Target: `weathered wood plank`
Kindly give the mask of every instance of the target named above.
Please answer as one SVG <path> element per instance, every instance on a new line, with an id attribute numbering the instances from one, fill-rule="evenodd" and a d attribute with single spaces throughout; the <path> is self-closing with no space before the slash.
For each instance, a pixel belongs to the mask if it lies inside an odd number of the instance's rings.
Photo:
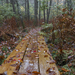
<path id="1" fill-rule="evenodd" d="M 36 71 L 38 72 L 38 58 L 35 58 L 37 50 L 37 40 L 36 42 L 37 36 L 35 35 L 33 35 L 30 42 L 29 41 L 28 49 L 27 47 L 24 59 L 24 62 L 23 62 L 21 67 L 20 68 L 19 72 L 22 73 L 28 74 L 29 75 L 29 73 L 33 73 L 31 72 Z"/>
<path id="2" fill-rule="evenodd" d="M 39 59 L 39 67 L 41 75 L 49 75 L 49 73 L 52 75 L 60 75 L 57 67 L 55 63 L 54 62 L 52 57 L 46 44 L 44 40 L 44 37 L 40 36 L 38 38 L 38 45 Z M 51 71 L 50 72 L 50 70 L 51 70 Z M 53 73 L 55 74 L 52 74 Z"/>
<path id="3" fill-rule="evenodd" d="M 16 65 L 14 66 L 10 66 L 17 63 L 18 61 L 20 65 L 20 62 L 19 62 L 23 57 L 25 50 L 27 46 L 27 44 L 30 38 L 28 34 L 24 39 L 23 37 L 23 39 L 17 46 L 13 51 L 4 62 L 2 65 L 1 67 L 0 65 L 0 73 L 2 73 L 6 71 L 7 71 L 7 73 L 8 75 L 12 75 L 13 71 L 15 71 Z"/>

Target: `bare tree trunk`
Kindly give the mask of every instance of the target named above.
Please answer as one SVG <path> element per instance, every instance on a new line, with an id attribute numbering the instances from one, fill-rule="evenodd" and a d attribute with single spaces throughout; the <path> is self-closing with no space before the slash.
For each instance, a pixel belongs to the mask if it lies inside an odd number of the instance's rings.
<path id="1" fill-rule="evenodd" d="M 67 0 L 68 11 L 71 12 L 72 6 L 72 1 L 71 0 Z"/>
<path id="2" fill-rule="evenodd" d="M 44 24 L 45 22 L 45 9 L 43 10 L 44 16 Z"/>
<path id="3" fill-rule="evenodd" d="M 10 1 L 6 0 L 7 5 L 9 2 Z"/>
<path id="4" fill-rule="evenodd" d="M 27 15 L 27 0 L 25 0 L 25 19 Z"/>
<path id="5" fill-rule="evenodd" d="M 44 7 L 43 11 L 44 17 L 44 24 L 45 22 L 45 6 Z M 45 1 L 45 0 L 44 1 L 43 5 L 44 4 L 45 5 Z"/>
<path id="6" fill-rule="evenodd" d="M 25 26 L 23 22 L 23 18 L 20 11 L 18 2 L 19 1 L 15 0 L 17 5 L 18 12 L 21 22 L 23 28 L 25 28 Z"/>
<path id="7" fill-rule="evenodd" d="M 29 21 L 30 18 L 29 13 L 29 0 L 27 0 L 27 20 Z"/>
<path id="8" fill-rule="evenodd" d="M 19 10 L 19 5 L 17 0 L 15 0 L 17 5 L 18 15 L 20 13 Z"/>
<path id="9" fill-rule="evenodd" d="M 1 0 L 1 3 L 3 7 L 3 0 Z"/>
<path id="10" fill-rule="evenodd" d="M 48 7 L 47 9 L 47 21 L 48 19 Z M 48 6 L 48 0 L 47 1 L 47 8 Z"/>
<path id="11" fill-rule="evenodd" d="M 40 7 L 41 5 L 41 0 L 39 2 L 39 23 L 40 25 L 41 13 Z"/>
<path id="12" fill-rule="evenodd" d="M 37 10 L 38 6 L 38 1 L 36 0 L 34 0 L 34 24 L 37 24 L 37 20 L 38 8 Z"/>
<path id="13" fill-rule="evenodd" d="M 57 17 L 58 15 L 58 10 L 59 0 L 57 0 Z"/>
<path id="14" fill-rule="evenodd" d="M 10 4 L 11 2 L 13 9 L 13 11 L 16 15 L 15 4 L 14 6 L 15 2 L 14 0 L 10 0 Z"/>
<path id="15" fill-rule="evenodd" d="M 52 0 L 50 0 L 50 3 L 48 13 L 47 22 L 48 24 L 50 13 L 52 2 Z"/>
<path id="16" fill-rule="evenodd" d="M 64 6 L 66 9 L 66 2 L 67 4 L 66 0 L 64 2 Z"/>

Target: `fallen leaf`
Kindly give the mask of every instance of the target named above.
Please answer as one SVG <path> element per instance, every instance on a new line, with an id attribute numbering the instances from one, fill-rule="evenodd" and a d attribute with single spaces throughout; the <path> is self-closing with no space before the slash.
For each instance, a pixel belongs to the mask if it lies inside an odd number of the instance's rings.
<path id="1" fill-rule="evenodd" d="M 60 69 L 65 72 L 69 72 L 70 71 L 64 68 Z"/>
<path id="2" fill-rule="evenodd" d="M 18 70 L 20 66 L 21 65 L 17 65 L 16 68 L 16 70 Z"/>
<path id="3" fill-rule="evenodd" d="M 34 71 L 32 73 L 37 75 L 41 73 L 40 72 Z"/>
<path id="4" fill-rule="evenodd" d="M 51 60 L 50 63 L 50 64 L 54 64 L 55 62 L 55 60 Z"/>
<path id="5" fill-rule="evenodd" d="M 15 71 L 12 73 L 17 75 L 17 71 Z"/>
<path id="6" fill-rule="evenodd" d="M 20 54 L 17 54 L 16 56 L 17 58 L 20 57 Z"/>
<path id="7" fill-rule="evenodd" d="M 56 74 L 53 70 L 52 68 L 49 68 L 45 71 L 48 73 L 50 74 L 48 75 L 56 75 Z"/>
<path id="8" fill-rule="evenodd" d="M 48 55 L 44 55 L 44 57 L 48 57 Z"/>
<path id="9" fill-rule="evenodd" d="M 72 65 L 72 63 L 69 63 L 68 66 L 71 67 Z"/>
<path id="10" fill-rule="evenodd" d="M 2 56 L 0 56 L 0 59 L 4 59 L 5 58 L 4 55 Z"/>
<path id="11" fill-rule="evenodd" d="M 32 51 L 35 52 L 37 51 Z"/>
<path id="12" fill-rule="evenodd" d="M 23 60 L 20 60 L 21 63 L 23 63 Z"/>

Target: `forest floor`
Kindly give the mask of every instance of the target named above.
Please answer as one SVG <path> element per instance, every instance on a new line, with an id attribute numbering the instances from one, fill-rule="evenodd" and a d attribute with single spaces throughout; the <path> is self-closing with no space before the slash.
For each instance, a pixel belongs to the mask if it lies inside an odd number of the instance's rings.
<path id="1" fill-rule="evenodd" d="M 75 24 L 73 23 L 75 23 L 73 19 L 72 17 L 72 19 L 68 17 L 62 18 L 58 17 L 61 19 L 57 19 L 50 22 L 54 22 L 53 23 L 54 26 L 55 24 L 54 23 L 55 20 L 56 22 L 59 21 L 58 27 L 59 25 L 63 25 L 63 22 L 62 21 L 64 21 L 64 23 L 66 23 L 65 26 L 65 27 L 71 23 L 72 27 L 71 25 L 69 28 L 62 29 L 62 32 L 65 33 L 62 37 L 66 38 L 65 40 L 64 38 L 64 43 L 62 47 L 62 51 L 64 52 L 60 53 L 61 49 L 60 48 L 60 42 L 61 44 L 59 34 L 55 33 L 56 36 L 56 38 L 53 44 L 52 37 L 54 35 L 51 35 L 53 30 L 52 31 L 51 27 L 48 27 L 48 30 L 47 28 L 43 30 L 43 27 L 40 29 L 44 32 L 44 33 L 43 33 L 40 32 L 38 33 L 44 36 L 44 35 L 45 32 L 46 33 L 45 38 L 47 44 L 54 59 L 55 61 L 56 59 L 56 63 L 58 67 L 61 74 L 62 75 L 75 75 L 75 43 L 74 39 L 75 41 L 74 34 L 75 36 L 74 31 L 75 31 L 74 27 L 75 29 Z M 24 37 L 28 34 L 28 32 L 32 30 L 33 29 L 39 28 L 37 27 L 29 26 L 24 29 L 20 26 L 19 27 L 15 27 L 8 25 L 2 25 L 4 26 L 0 27 L 0 66 L 3 62 L 9 55 L 18 44 L 22 39 Z M 56 30 L 55 32 L 59 29 L 56 29 L 56 26 L 55 26 L 55 30 Z M 71 20 L 72 21 L 67 21 L 67 20 Z M 13 25 L 15 26 L 14 23 Z M 71 37 L 68 36 L 70 35 Z M 64 18 L 65 20 L 63 20 Z M 72 40 L 71 38 L 72 36 Z M 67 23 L 68 22 L 70 23 Z M 66 22 L 65 21 L 66 20 Z"/>

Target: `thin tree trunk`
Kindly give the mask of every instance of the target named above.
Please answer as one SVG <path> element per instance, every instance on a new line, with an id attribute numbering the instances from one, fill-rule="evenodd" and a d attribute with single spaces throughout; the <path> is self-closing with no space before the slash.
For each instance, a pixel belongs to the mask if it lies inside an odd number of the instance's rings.
<path id="1" fill-rule="evenodd" d="M 37 20 L 38 8 L 37 10 L 38 5 L 38 1 L 36 0 L 34 0 L 34 24 L 37 24 Z"/>
<path id="2" fill-rule="evenodd" d="M 16 15 L 15 4 L 14 6 L 15 2 L 14 0 L 10 0 L 10 4 L 11 2 L 13 9 L 13 11 Z"/>
<path id="3" fill-rule="evenodd" d="M 68 11 L 71 12 L 72 6 L 72 1 L 71 0 L 67 0 Z"/>
<path id="4" fill-rule="evenodd" d="M 25 19 L 27 15 L 27 8 L 26 10 L 27 6 L 27 0 L 25 0 Z"/>
<path id="5" fill-rule="evenodd" d="M 40 7 L 41 5 L 41 0 L 39 2 L 39 25 L 40 25 L 41 13 Z"/>
<path id="6" fill-rule="evenodd" d="M 6 0 L 7 5 L 9 2 L 10 1 Z"/>
<path id="7" fill-rule="evenodd" d="M 25 28 L 25 26 L 23 22 L 23 18 L 20 11 L 19 5 L 17 0 L 16 1 L 17 7 L 19 16 L 21 21 L 22 27 Z"/>
<path id="8" fill-rule="evenodd" d="M 1 0 L 1 3 L 3 7 L 3 0 Z"/>
<path id="9" fill-rule="evenodd" d="M 17 5 L 18 15 L 19 13 L 19 5 L 17 0 L 15 0 Z"/>
<path id="10" fill-rule="evenodd" d="M 64 2 L 64 6 L 66 9 L 66 2 L 67 4 L 66 0 Z"/>
<path id="11" fill-rule="evenodd" d="M 48 19 L 48 7 L 47 9 L 47 21 Z M 47 8 L 48 6 L 48 0 L 47 1 Z"/>
<path id="12" fill-rule="evenodd" d="M 45 9 L 43 10 L 44 16 L 44 24 L 45 22 Z"/>
<path id="13" fill-rule="evenodd" d="M 57 17 L 58 15 L 58 10 L 59 0 L 57 0 Z"/>
<path id="14" fill-rule="evenodd" d="M 41 12 L 40 8 L 41 4 L 41 1 L 39 1 L 39 22 L 40 20 Z"/>
<path id="15" fill-rule="evenodd" d="M 44 19 L 44 24 L 45 22 L 45 6 L 44 7 L 43 11 Z M 44 1 L 43 5 L 44 4 L 45 5 L 45 1 L 45 0 Z"/>
<path id="16" fill-rule="evenodd" d="M 48 23 L 50 14 L 51 6 L 52 4 L 52 0 L 50 0 L 50 3 L 48 13 L 47 23 Z"/>
<path id="17" fill-rule="evenodd" d="M 29 0 L 27 0 L 27 20 L 29 21 L 30 18 L 29 13 Z"/>

